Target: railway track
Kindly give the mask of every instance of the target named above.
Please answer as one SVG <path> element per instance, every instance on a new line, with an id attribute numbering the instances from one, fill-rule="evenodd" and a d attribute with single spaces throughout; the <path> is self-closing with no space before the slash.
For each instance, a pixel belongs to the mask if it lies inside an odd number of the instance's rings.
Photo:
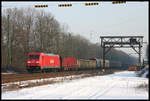
<path id="1" fill-rule="evenodd" d="M 3 74 L 3 73 L 1 74 L 2 78 L 1 76 L 2 80 L 2 84 L 4 83 L 15 82 L 19 81 L 32 80 L 37 79 L 48 78 L 52 78 L 65 76 L 76 75 L 84 74 L 97 75 L 101 75 L 113 73 L 115 71 L 109 70 L 108 70 L 105 72 L 104 73 L 99 70 L 85 70 L 87 71 L 83 70 L 85 71 L 68 71 L 58 72 L 42 73 L 31 73 L 15 74 Z"/>
<path id="2" fill-rule="evenodd" d="M 45 78 L 51 78 L 64 76 L 75 75 L 90 73 L 99 72 L 97 71 L 66 71 L 62 72 L 58 72 L 44 73 L 31 73 L 33 74 L 29 73 L 17 74 L 2 74 L 2 78 L 1 76 L 2 80 L 2 83 L 16 82 L 19 81 L 31 80 Z"/>

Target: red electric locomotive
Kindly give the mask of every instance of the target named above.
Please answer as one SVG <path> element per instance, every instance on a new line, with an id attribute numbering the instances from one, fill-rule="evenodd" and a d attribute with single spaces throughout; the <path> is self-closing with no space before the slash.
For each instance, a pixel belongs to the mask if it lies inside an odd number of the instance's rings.
<path id="1" fill-rule="evenodd" d="M 61 57 L 58 55 L 53 54 L 39 53 L 30 53 L 28 54 L 27 63 L 27 69 L 29 72 L 38 71 L 47 71 L 56 70 L 60 70 L 61 68 Z"/>

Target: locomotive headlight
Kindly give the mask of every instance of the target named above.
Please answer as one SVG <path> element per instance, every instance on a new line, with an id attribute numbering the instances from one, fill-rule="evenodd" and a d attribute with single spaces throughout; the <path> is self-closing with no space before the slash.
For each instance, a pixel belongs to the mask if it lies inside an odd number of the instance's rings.
<path id="1" fill-rule="evenodd" d="M 31 63 L 31 61 L 28 61 L 28 63 Z"/>
<path id="2" fill-rule="evenodd" d="M 36 61 L 36 63 L 39 63 L 39 61 Z"/>

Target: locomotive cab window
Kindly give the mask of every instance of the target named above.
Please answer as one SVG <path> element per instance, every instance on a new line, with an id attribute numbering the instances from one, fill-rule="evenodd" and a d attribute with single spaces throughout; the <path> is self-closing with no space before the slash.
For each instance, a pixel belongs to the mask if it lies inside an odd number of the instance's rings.
<path id="1" fill-rule="evenodd" d="M 41 55 L 29 55 L 29 59 L 39 59 L 39 56 Z"/>

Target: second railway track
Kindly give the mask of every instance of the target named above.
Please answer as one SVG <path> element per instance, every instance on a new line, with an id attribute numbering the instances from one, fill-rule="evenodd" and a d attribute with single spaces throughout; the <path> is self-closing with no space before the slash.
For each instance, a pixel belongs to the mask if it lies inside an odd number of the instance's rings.
<path id="1" fill-rule="evenodd" d="M 100 75 L 113 73 L 114 72 L 113 70 L 109 70 L 104 73 L 103 73 L 99 70 L 87 70 L 85 71 L 71 71 L 57 72 L 43 73 L 29 73 L 15 74 L 3 74 L 3 73 L 1 74 L 2 78 L 1 76 L 2 80 L 2 84 L 4 83 L 15 82 L 19 81 L 32 80 L 37 79 L 48 78 L 52 78 L 65 76 L 76 75 L 84 74 L 97 75 L 99 74 Z"/>

